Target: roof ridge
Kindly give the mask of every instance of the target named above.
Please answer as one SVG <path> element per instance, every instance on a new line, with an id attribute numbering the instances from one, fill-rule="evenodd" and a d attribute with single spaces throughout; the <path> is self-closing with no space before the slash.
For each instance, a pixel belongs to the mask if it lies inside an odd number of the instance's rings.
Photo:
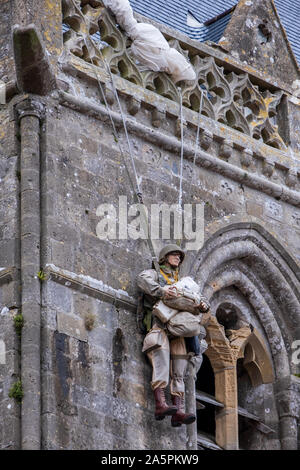
<path id="1" fill-rule="evenodd" d="M 279 22 L 279 24 L 282 30 L 282 32 L 286 41 L 288 49 L 293 60 L 295 64 L 298 71 L 300 71 L 300 68 L 296 57 L 292 48 L 285 29 L 282 23 L 282 21 L 278 13 L 274 0 L 271 0 L 271 3 L 274 10 L 275 15 L 277 18 Z"/>
<path id="2" fill-rule="evenodd" d="M 172 0 L 172 3 L 161 0 L 129 0 L 132 7 L 135 11 L 160 23 L 171 27 L 187 35 L 192 39 L 201 41 L 210 40 L 214 42 L 218 42 L 222 34 L 222 18 L 226 18 L 227 12 L 236 7 L 238 0 L 205 0 Z M 298 32 L 300 28 L 300 0 L 272 0 L 273 8 L 274 13 L 280 24 L 281 30 L 286 40 L 288 50 L 291 53 L 292 61 L 296 63 L 299 70 L 300 58 L 300 44 L 298 40 Z M 188 11 L 198 21 L 204 26 L 187 26 L 186 21 Z M 210 15 L 215 15 L 210 18 L 206 19 Z"/>
<path id="3" fill-rule="evenodd" d="M 228 9 L 222 13 L 210 19 L 203 23 L 206 26 L 208 26 L 222 18 L 226 16 L 230 13 L 235 9 L 237 5 L 234 5 L 234 6 L 229 9 Z"/>

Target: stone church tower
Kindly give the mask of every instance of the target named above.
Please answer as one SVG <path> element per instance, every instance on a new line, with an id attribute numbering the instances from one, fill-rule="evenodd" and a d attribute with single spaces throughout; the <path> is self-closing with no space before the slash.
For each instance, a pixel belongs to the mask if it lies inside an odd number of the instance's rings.
<path id="1" fill-rule="evenodd" d="M 231 12 L 219 43 L 197 41 L 178 31 L 136 14 L 137 21 L 156 24 L 169 43 L 190 61 L 196 73 L 196 81 L 174 83 L 167 73 L 147 71 L 132 57 L 130 40 L 118 26 L 113 15 L 98 0 L 2 0 L 0 4 L 0 408 L 0 449 L 299 449 L 300 273 L 300 70 L 272 0 L 241 0 Z M 184 270 L 195 279 L 211 303 L 212 319 L 206 331 L 207 348 L 196 382 L 189 378 L 187 408 L 197 411 L 197 423 L 172 429 L 168 419 L 157 423 L 153 417 L 154 405 L 150 387 L 151 369 L 140 349 L 143 339 L 136 325 L 137 290 L 136 275 L 151 265 L 151 255 L 145 240 L 130 236 L 101 239 L 99 232 L 103 203 L 118 209 L 121 203 L 130 208 L 136 201 L 131 183 L 134 178 L 132 155 L 145 205 L 177 204 L 180 187 L 183 203 L 204 205 L 204 242 L 198 250 L 188 250 Z M 164 241 L 156 240 L 156 251 Z M 197 135 L 199 144 L 195 155 Z"/>

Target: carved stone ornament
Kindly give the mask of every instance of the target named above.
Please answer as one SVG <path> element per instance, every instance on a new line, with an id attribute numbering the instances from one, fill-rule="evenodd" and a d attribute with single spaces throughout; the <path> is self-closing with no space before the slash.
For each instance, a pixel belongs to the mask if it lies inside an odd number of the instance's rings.
<path id="1" fill-rule="evenodd" d="M 245 148 L 241 154 L 241 162 L 243 166 L 249 167 L 251 164 L 253 157 L 253 152 L 249 149 Z"/>
<path id="2" fill-rule="evenodd" d="M 203 96 L 201 114 L 243 133 L 277 149 L 287 149 L 279 133 L 276 123 L 277 107 L 280 103 L 283 92 L 277 91 L 272 93 L 268 90 L 263 91 L 251 82 L 247 73 L 237 74 L 233 72 L 228 73 L 224 68 L 217 65 L 214 58 L 209 56 L 204 57 L 183 49 L 178 40 L 173 39 L 168 41 L 170 46 L 185 56 L 192 64 L 196 73 L 196 80 L 180 82 L 183 105 L 195 111 L 199 111 L 202 92 Z M 101 67 L 109 66 L 112 73 L 163 96 L 178 103 L 180 99 L 177 87 L 168 74 L 146 70 L 133 56 L 130 51 L 131 41 L 116 23 L 115 19 L 99 1 L 62 0 L 63 12 L 63 23 L 68 25 L 70 29 L 64 33 L 64 47 L 66 52 L 76 55 L 85 61 Z M 246 156 L 245 165 L 250 160 Z"/>
<path id="3" fill-rule="evenodd" d="M 208 150 L 210 147 L 213 141 L 213 135 L 211 132 L 204 130 L 205 131 L 201 132 L 200 139 L 200 145 L 203 150 Z"/>
<path id="4" fill-rule="evenodd" d="M 45 108 L 43 104 L 39 101 L 35 99 L 28 98 L 16 104 L 16 108 L 18 119 L 20 120 L 24 117 L 28 116 L 32 116 L 36 117 L 40 120 L 44 118 Z"/>
<path id="5" fill-rule="evenodd" d="M 220 147 L 220 157 L 225 158 L 223 159 L 228 160 L 232 154 L 233 146 L 233 145 L 231 141 L 224 140 Z"/>
<path id="6" fill-rule="evenodd" d="M 298 181 L 297 169 L 293 168 L 291 168 L 288 172 L 286 178 L 286 184 L 290 187 L 295 187 Z"/>

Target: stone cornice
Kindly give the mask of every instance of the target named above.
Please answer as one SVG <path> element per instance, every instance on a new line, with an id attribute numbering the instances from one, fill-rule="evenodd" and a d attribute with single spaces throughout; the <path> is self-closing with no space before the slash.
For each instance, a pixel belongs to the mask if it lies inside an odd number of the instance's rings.
<path id="1" fill-rule="evenodd" d="M 228 159 L 232 150 L 235 149 L 241 153 L 241 166 L 245 168 L 249 166 L 252 160 L 262 162 L 262 173 L 269 179 L 275 168 L 282 170 L 286 173 L 285 177 L 287 186 L 296 186 L 298 179 L 298 173 L 300 176 L 300 162 L 296 154 L 292 155 L 290 151 L 281 150 L 274 148 L 201 114 L 200 119 L 200 128 L 202 132 L 202 140 L 209 141 L 207 147 L 203 146 L 205 150 L 209 147 L 212 141 L 218 142 L 220 155 L 224 154 L 224 158 Z M 161 121 L 166 118 L 166 114 L 179 119 L 180 113 L 179 105 L 176 102 L 115 75 L 114 80 L 115 85 L 120 94 L 127 98 L 127 109 L 129 114 L 136 114 L 130 110 L 136 106 L 140 107 L 142 102 L 153 109 L 153 127 L 159 127 Z M 64 72 L 79 78 L 79 79 L 92 80 L 96 83 L 95 71 L 92 65 L 73 55 L 69 55 L 69 60 L 62 65 Z M 183 116 L 186 124 L 195 129 L 198 124 L 198 113 L 183 106 Z M 105 70 L 99 67 L 97 70 L 99 80 L 105 85 L 107 98 L 108 99 L 111 93 L 110 88 L 110 79 Z M 227 142 L 231 143 L 228 156 L 223 150 Z"/>
<path id="2" fill-rule="evenodd" d="M 196 78 L 190 81 L 181 81 L 180 86 L 166 73 L 147 70 L 133 57 L 128 38 L 116 24 L 116 20 L 109 11 L 101 6 L 93 9 L 75 7 L 71 0 L 63 0 L 65 7 L 63 21 L 69 28 L 64 37 L 64 53 L 60 60 L 61 69 L 76 74 L 82 72 L 81 79 L 86 73 L 93 80 L 98 74 L 98 79 L 106 83 L 106 100 L 113 105 L 115 98 L 104 71 L 109 69 L 119 82 L 118 77 L 122 77 L 123 81 L 117 84 L 117 89 L 130 97 L 127 111 L 134 116 L 140 109 L 138 101 L 142 101 L 153 109 L 152 124 L 157 128 L 165 119 L 164 113 L 169 112 L 169 102 L 173 100 L 177 115 L 180 101 L 186 109 L 193 112 L 198 111 L 215 123 L 217 128 L 224 127 L 225 141 L 227 133 L 230 146 L 226 141 L 220 151 L 226 160 L 231 156 L 232 143 L 240 145 L 243 150 L 249 145 L 249 138 L 267 146 L 266 155 L 272 152 L 273 148 L 288 152 L 290 128 L 283 126 L 282 121 L 290 105 L 290 101 L 297 105 L 300 101 L 294 96 L 287 97 L 290 93 L 283 84 L 264 80 L 260 73 L 242 64 L 218 49 L 188 39 L 185 35 L 169 34 L 165 28 L 161 28 L 170 47 L 175 49 L 190 61 L 194 69 Z M 95 37 L 89 34 L 91 27 L 101 30 L 101 49 Z M 252 154 L 245 152 L 240 161 L 246 167 L 251 165 Z M 287 179 L 287 184 L 294 187 L 297 183 L 297 176 L 290 174 Z M 227 128 L 238 131 L 239 137 L 233 133 L 227 132 Z M 272 173 L 272 165 L 267 165 L 266 173 Z M 160 100 L 155 97 L 160 95 Z"/>
<path id="3" fill-rule="evenodd" d="M 74 273 L 58 267 L 52 264 L 47 264 L 45 271 L 47 275 L 47 279 L 58 283 L 70 288 L 84 293 L 88 295 L 99 299 L 105 302 L 111 303 L 117 307 L 126 309 L 135 313 L 137 305 L 136 300 L 128 295 L 127 292 L 114 289 L 100 281 L 89 276 Z"/>
<path id="4" fill-rule="evenodd" d="M 211 170 L 254 189 L 256 189 L 276 198 L 288 202 L 296 207 L 300 207 L 300 192 L 297 192 L 273 182 L 258 175 L 251 173 L 220 158 L 218 158 L 199 149 L 198 154 L 197 165 Z M 180 140 L 172 136 L 166 135 L 159 131 L 146 126 L 131 118 L 127 118 L 126 122 L 129 131 L 138 135 L 151 142 L 158 144 L 163 148 L 177 153 L 180 152 L 181 144 Z M 70 94 L 60 91 L 58 95 L 61 104 L 73 108 L 80 112 L 92 115 L 96 118 L 102 120 L 108 118 L 108 112 L 105 106 L 95 104 L 89 100 L 76 97 Z M 189 160 L 192 160 L 194 155 L 194 147 L 186 143 L 184 145 L 184 157 Z M 117 125 L 122 125 L 122 119 L 119 113 L 111 111 L 111 115 Z"/>

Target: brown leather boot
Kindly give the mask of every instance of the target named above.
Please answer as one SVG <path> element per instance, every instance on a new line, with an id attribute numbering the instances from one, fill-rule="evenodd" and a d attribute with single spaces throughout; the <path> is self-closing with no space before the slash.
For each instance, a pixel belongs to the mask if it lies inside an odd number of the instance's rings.
<path id="1" fill-rule="evenodd" d="M 154 390 L 155 401 L 156 405 L 155 414 L 155 419 L 158 420 L 162 420 L 168 415 L 174 415 L 177 411 L 177 407 L 175 406 L 170 406 L 166 403 L 165 394 L 165 389 L 161 388 L 158 388 Z"/>
<path id="2" fill-rule="evenodd" d="M 184 400 L 184 396 L 176 396 L 172 395 L 172 402 L 178 409 L 178 411 L 172 416 L 171 423 L 172 427 L 178 427 L 182 425 L 182 424 L 186 424 L 187 425 L 192 423 L 196 420 L 196 416 L 193 414 L 187 414 L 185 413 Z"/>

